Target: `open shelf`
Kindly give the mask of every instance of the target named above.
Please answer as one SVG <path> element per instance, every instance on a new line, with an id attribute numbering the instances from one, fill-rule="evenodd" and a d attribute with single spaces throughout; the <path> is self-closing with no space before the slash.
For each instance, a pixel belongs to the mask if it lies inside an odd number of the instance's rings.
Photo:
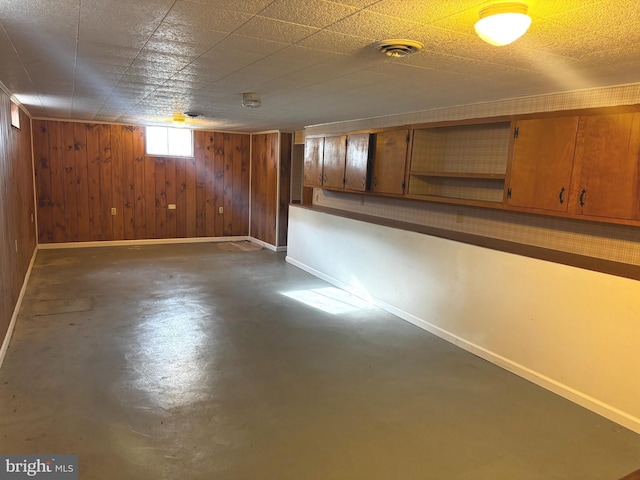
<path id="1" fill-rule="evenodd" d="M 511 127 L 510 122 L 497 122 L 466 125 L 458 125 L 416 129 L 414 133 L 409 176 L 408 195 L 436 198 L 494 203 L 503 203 Z"/>

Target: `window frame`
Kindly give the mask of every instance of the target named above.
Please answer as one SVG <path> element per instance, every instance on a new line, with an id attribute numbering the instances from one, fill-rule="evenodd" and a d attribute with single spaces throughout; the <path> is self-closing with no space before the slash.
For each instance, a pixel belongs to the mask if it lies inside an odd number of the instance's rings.
<path id="1" fill-rule="evenodd" d="M 145 126 L 144 138 L 145 144 L 145 156 L 164 157 L 187 158 L 194 158 L 195 154 L 195 141 L 193 129 L 172 127 L 156 125 Z M 190 154 L 180 154 L 170 153 L 171 147 L 169 132 L 174 130 L 177 131 L 188 131 L 190 136 Z M 153 153 L 149 152 L 148 130 L 149 128 L 156 129 L 162 129 L 166 131 L 166 149 L 165 153 Z"/>

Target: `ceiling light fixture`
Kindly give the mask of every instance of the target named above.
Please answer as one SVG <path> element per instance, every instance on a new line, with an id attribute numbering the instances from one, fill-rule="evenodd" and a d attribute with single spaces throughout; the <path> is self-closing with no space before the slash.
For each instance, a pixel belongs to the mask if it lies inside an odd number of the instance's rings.
<path id="1" fill-rule="evenodd" d="M 388 56 L 396 58 L 400 58 L 416 52 L 422 49 L 424 45 L 417 41 L 402 39 L 389 39 L 377 42 L 371 45 L 378 51 Z"/>
<path id="2" fill-rule="evenodd" d="M 481 39 L 490 44 L 496 46 L 502 46 L 510 44 L 522 36 L 528 29 L 531 23 L 531 19 L 527 13 L 527 5 L 517 2 L 509 2 L 507 3 L 499 3 L 490 5 L 481 9 L 479 13 L 480 18 L 475 24 L 475 28 L 476 32 Z"/>
<path id="3" fill-rule="evenodd" d="M 257 108 L 261 106 L 261 102 L 260 95 L 255 92 L 246 92 L 242 94 L 242 106 L 250 108 Z"/>
<path id="4" fill-rule="evenodd" d="M 181 127 L 185 125 L 186 119 L 185 114 L 179 112 L 175 112 L 173 115 L 172 119 L 173 123 L 176 127 Z"/>

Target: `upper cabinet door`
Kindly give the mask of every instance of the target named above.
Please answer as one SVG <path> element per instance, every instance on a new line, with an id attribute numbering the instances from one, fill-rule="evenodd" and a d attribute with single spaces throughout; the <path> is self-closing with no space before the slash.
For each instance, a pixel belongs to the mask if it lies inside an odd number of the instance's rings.
<path id="1" fill-rule="evenodd" d="M 507 205 L 563 212 L 567 210 L 577 130 L 579 121 L 579 116 L 536 119 L 518 121 L 515 125 L 513 155 L 507 198 Z"/>
<path id="2" fill-rule="evenodd" d="M 324 149 L 323 186 L 329 188 L 343 188 L 344 184 L 346 149 L 346 135 L 338 136 L 325 137 Z"/>
<path id="3" fill-rule="evenodd" d="M 385 131 L 376 134 L 375 152 L 373 160 L 373 169 L 371 187 L 371 192 L 397 194 L 403 194 L 405 187 L 405 173 L 407 156 L 409 133 L 409 129 L 402 129 L 400 130 Z"/>
<path id="4" fill-rule="evenodd" d="M 369 180 L 370 165 L 369 161 L 373 148 L 371 142 L 374 137 L 370 134 L 353 134 L 348 136 L 347 143 L 345 178 L 345 188 L 357 191 L 367 191 Z"/>
<path id="5" fill-rule="evenodd" d="M 572 197 L 573 201 L 572 205 L 574 213 L 620 219 L 640 219 L 640 113 L 617 114 L 586 116 L 581 118 L 577 139 Z"/>
<path id="6" fill-rule="evenodd" d="M 323 169 L 324 143 L 324 137 L 316 137 L 314 138 L 308 138 L 305 140 L 304 163 L 304 185 L 312 187 L 322 187 Z"/>

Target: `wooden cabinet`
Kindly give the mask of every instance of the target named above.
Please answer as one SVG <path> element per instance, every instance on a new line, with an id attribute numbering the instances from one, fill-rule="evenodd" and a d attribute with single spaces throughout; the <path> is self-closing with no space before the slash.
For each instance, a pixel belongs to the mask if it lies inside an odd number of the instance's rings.
<path id="1" fill-rule="evenodd" d="M 357 191 L 366 191 L 369 187 L 371 164 L 370 160 L 372 152 L 374 151 L 374 143 L 373 145 L 374 135 L 367 133 L 362 134 L 353 134 L 348 136 L 347 142 L 345 171 L 344 176 L 346 189 Z"/>
<path id="2" fill-rule="evenodd" d="M 340 136 L 327 136 L 324 140 L 324 151 L 322 185 L 327 188 L 344 188 L 346 149 L 346 135 Z"/>
<path id="3" fill-rule="evenodd" d="M 375 151 L 373 159 L 371 192 L 394 194 L 403 194 L 405 190 L 405 174 L 408 146 L 410 135 L 409 129 L 401 129 L 381 132 L 376 134 L 375 147 Z"/>
<path id="4" fill-rule="evenodd" d="M 640 224 L 640 112 L 628 107 L 620 109 L 621 113 L 605 113 L 585 110 L 569 115 L 546 114 L 537 118 L 533 116 L 473 120 L 468 123 L 454 122 L 383 130 L 376 133 L 359 133 L 307 138 L 305 144 L 305 186 L 403 197 L 437 202 L 493 208 L 635 225 Z"/>
<path id="5" fill-rule="evenodd" d="M 622 113 L 618 114 L 543 118 L 518 121 L 515 126 L 517 134 L 514 140 L 513 156 L 507 195 L 507 205 L 604 218 L 640 220 L 640 113 Z"/>
<path id="6" fill-rule="evenodd" d="M 502 203 L 503 199 L 510 138 L 510 122 L 497 122 L 495 123 L 481 123 L 470 125 L 457 125 L 416 129 L 414 133 L 409 176 L 409 196 L 430 199 L 447 199 L 453 202 L 460 200 L 487 203 Z"/>
<path id="7" fill-rule="evenodd" d="M 368 133 L 357 134 L 307 138 L 305 142 L 304 185 L 308 187 L 320 187 L 332 189 L 344 189 L 356 191 L 367 191 L 370 182 L 371 158 L 373 151 L 373 135 Z"/>
<path id="8" fill-rule="evenodd" d="M 324 146 L 324 137 L 314 137 L 305 139 L 304 166 L 304 186 L 313 187 L 321 187 L 323 182 L 323 168 Z"/>
<path id="9" fill-rule="evenodd" d="M 618 114 L 583 116 L 580 120 L 576 145 L 572 193 L 571 211 L 576 214 L 611 218 L 640 220 L 640 113 L 623 113 Z"/>
<path id="10" fill-rule="evenodd" d="M 579 116 L 564 117 L 522 120 L 515 122 L 513 154 L 508 186 L 506 204 L 512 206 L 526 207 L 561 212 L 567 212 L 575 147 Z"/>

